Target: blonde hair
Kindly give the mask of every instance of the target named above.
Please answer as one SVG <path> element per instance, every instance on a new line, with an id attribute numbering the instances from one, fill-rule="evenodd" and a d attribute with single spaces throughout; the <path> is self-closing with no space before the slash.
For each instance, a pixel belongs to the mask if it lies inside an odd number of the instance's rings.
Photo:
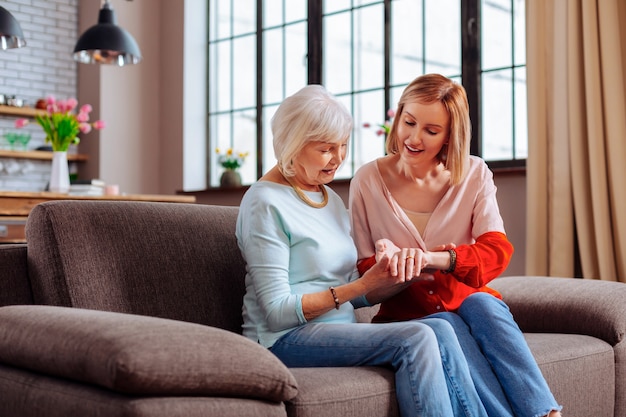
<path id="1" fill-rule="evenodd" d="M 285 99 L 278 108 L 271 120 L 271 128 L 273 135 L 273 143 L 274 151 L 279 167 L 286 176 L 295 176 L 292 165 L 293 160 L 307 143 L 313 141 L 319 141 L 331 143 L 339 143 L 349 138 L 353 124 L 352 118 L 346 107 L 321 85 L 308 85 Z"/>
<path id="2" fill-rule="evenodd" d="M 469 163 L 469 153 L 471 137 L 471 122 L 469 116 L 469 106 L 465 90 L 461 85 L 439 74 L 426 74 L 416 78 L 405 88 L 398 103 L 398 107 L 386 143 L 386 151 L 390 154 L 395 154 L 399 152 L 400 147 L 397 129 L 400 118 L 406 104 L 410 102 L 417 102 L 425 104 L 433 103 L 438 101 L 442 103 L 449 115 L 449 138 L 446 145 L 442 147 L 439 158 L 450 172 L 452 184 L 459 184 L 465 176 Z"/>

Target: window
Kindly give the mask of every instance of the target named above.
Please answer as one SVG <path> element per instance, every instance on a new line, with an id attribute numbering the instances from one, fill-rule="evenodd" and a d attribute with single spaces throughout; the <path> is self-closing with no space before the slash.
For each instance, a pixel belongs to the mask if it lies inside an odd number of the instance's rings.
<path id="1" fill-rule="evenodd" d="M 439 72 L 462 83 L 468 92 L 473 126 L 472 153 L 483 157 L 494 167 L 523 165 L 527 155 L 524 0 L 211 0 L 209 14 L 209 149 L 231 149 L 251 153 L 241 171 L 244 183 L 252 183 L 275 164 L 269 120 L 282 100 L 308 83 L 321 83 L 347 105 L 356 122 L 347 160 L 336 178 L 350 178 L 361 165 L 384 154 L 384 137 L 376 135 L 375 130 L 362 127 L 365 122 L 376 124 L 385 121 L 387 109 L 394 107 L 404 87 L 416 76 L 430 72 Z M 220 170 L 215 158 L 210 157 L 210 185 L 217 186 Z"/>

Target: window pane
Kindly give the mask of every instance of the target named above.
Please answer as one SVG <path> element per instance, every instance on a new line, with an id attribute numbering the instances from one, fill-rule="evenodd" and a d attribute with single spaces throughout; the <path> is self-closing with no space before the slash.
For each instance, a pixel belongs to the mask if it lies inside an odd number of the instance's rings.
<path id="1" fill-rule="evenodd" d="M 264 50 L 263 59 L 263 75 L 264 79 L 263 94 L 263 103 L 273 103 L 280 102 L 283 98 L 283 87 L 284 73 L 283 74 L 284 65 L 283 58 L 284 54 L 283 31 L 281 27 L 274 29 L 263 31 L 263 46 Z"/>
<path id="2" fill-rule="evenodd" d="M 354 72 L 353 76 L 354 82 L 353 88 L 357 91 L 362 90 L 383 87 L 384 83 L 384 10 L 382 4 L 379 4 L 355 10 L 354 17 L 354 35 L 352 43 L 354 50 Z"/>
<path id="3" fill-rule="evenodd" d="M 214 83 L 210 85 L 211 94 L 216 95 L 217 107 L 210 110 L 214 111 L 222 111 L 229 110 L 232 105 L 232 97 L 230 91 L 232 71 L 231 64 L 231 42 L 227 41 L 223 41 L 213 45 L 216 51 L 215 57 L 210 63 L 210 68 L 215 68 L 216 73 Z"/>
<path id="4" fill-rule="evenodd" d="M 513 158 L 513 124 L 512 120 L 513 112 L 512 106 L 513 102 L 512 97 L 512 69 L 507 69 L 487 73 L 483 73 L 482 81 L 483 95 L 487 98 L 483 100 L 482 117 L 482 155 L 485 160 L 505 160 Z"/>
<path id="5" fill-rule="evenodd" d="M 233 93 L 233 108 L 238 109 L 245 107 L 253 107 L 256 103 L 256 43 L 255 36 L 248 36 L 240 38 L 233 39 L 233 66 L 232 71 L 233 81 L 232 85 Z"/>
<path id="6" fill-rule="evenodd" d="M 218 162 L 218 156 L 216 152 L 216 147 L 223 154 L 231 145 L 230 137 L 232 137 L 231 126 L 231 116 L 229 112 L 228 114 L 213 115 L 209 117 L 209 123 L 210 127 L 209 134 L 211 145 L 209 149 L 211 153 L 210 175 L 211 181 L 211 186 L 219 186 L 219 179 L 223 169 Z"/>
<path id="7" fill-rule="evenodd" d="M 286 23 L 288 23 L 302 20 L 306 20 L 308 13 L 307 0 L 285 0 L 285 19 Z"/>
<path id="8" fill-rule="evenodd" d="M 526 68 L 514 68 L 515 80 L 515 85 L 514 83 L 515 92 L 515 159 L 526 159 L 528 156 L 528 135 L 527 102 Z"/>
<path id="9" fill-rule="evenodd" d="M 240 170 L 243 183 L 253 183 L 256 179 L 256 110 L 253 109 L 249 110 L 233 113 L 233 128 L 231 146 L 236 153 L 243 153 L 248 152 L 249 154 Z"/>
<path id="10" fill-rule="evenodd" d="M 301 88 L 306 85 L 307 81 L 307 26 L 305 22 L 288 25 L 285 29 L 285 89 L 280 100 L 294 93 Z"/>
<path id="11" fill-rule="evenodd" d="M 366 163 L 384 155 L 384 148 L 385 136 L 377 134 L 380 129 L 378 125 L 384 123 L 386 116 L 386 111 L 384 108 L 384 90 L 379 90 L 356 94 L 354 96 L 354 103 L 353 116 L 355 121 L 354 124 L 353 142 L 351 147 L 355 168 L 356 169 Z M 366 122 L 370 127 L 363 126 Z"/>
<path id="12" fill-rule="evenodd" d="M 526 25 L 525 12 L 525 0 L 513 0 L 514 26 L 514 31 L 515 65 L 526 65 L 526 33 L 525 29 Z"/>
<path id="13" fill-rule="evenodd" d="M 324 63 L 323 74 L 323 83 L 329 91 L 335 94 L 345 93 L 351 91 L 352 87 L 352 83 L 351 74 L 352 70 L 351 59 L 351 26 L 350 13 L 341 13 L 323 17 L 324 33 L 323 56 Z"/>
<path id="14" fill-rule="evenodd" d="M 231 36 L 231 0 L 225 0 L 223 1 L 210 1 L 211 13 L 210 15 L 212 18 L 210 22 L 211 30 L 211 39 L 214 40 L 226 38 Z"/>
<path id="15" fill-rule="evenodd" d="M 395 22 L 391 26 L 391 59 L 390 63 L 391 71 L 391 85 L 407 84 L 418 75 L 423 73 L 424 69 L 423 34 L 423 2 L 420 0 L 396 0 L 391 3 L 392 22 Z"/>
<path id="16" fill-rule="evenodd" d="M 339 11 L 344 11 L 350 9 L 351 5 L 351 0 L 324 0 L 323 3 L 323 13 L 328 14 L 333 13 Z"/>
<path id="17" fill-rule="evenodd" d="M 439 73 L 450 76 L 461 73 L 461 39 L 460 2 L 457 0 L 427 0 L 425 4 L 425 30 L 427 34 L 425 44 L 426 66 L 425 73 Z"/>
<path id="18" fill-rule="evenodd" d="M 263 0 L 263 28 L 274 27 L 283 24 L 283 8 L 284 0 Z"/>
<path id="19" fill-rule="evenodd" d="M 482 44 L 481 48 L 483 69 L 492 69 L 504 67 L 512 65 L 512 39 L 511 16 L 511 2 L 514 0 L 482 0 L 481 29 L 481 38 Z"/>
<path id="20" fill-rule="evenodd" d="M 248 34 L 256 32 L 256 0 L 237 0 L 235 5 L 236 9 L 233 21 L 233 36 L 238 36 L 244 34 Z"/>

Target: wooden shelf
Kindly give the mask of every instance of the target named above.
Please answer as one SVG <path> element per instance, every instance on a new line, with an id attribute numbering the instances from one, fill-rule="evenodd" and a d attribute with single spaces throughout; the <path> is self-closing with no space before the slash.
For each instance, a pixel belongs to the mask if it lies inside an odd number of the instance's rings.
<path id="1" fill-rule="evenodd" d="M 37 113 L 42 113 L 45 111 L 29 107 L 19 107 L 3 105 L 0 105 L 0 115 L 4 115 L 13 116 L 34 118 Z"/>
<path id="2" fill-rule="evenodd" d="M 52 160 L 53 153 L 49 151 L 22 151 L 0 150 L 0 157 L 23 159 L 48 160 Z M 83 154 L 68 154 L 67 157 L 68 161 L 84 162 L 88 160 L 88 156 Z"/>
<path id="3" fill-rule="evenodd" d="M 140 194 L 118 195 L 92 196 L 77 196 L 65 194 L 48 192 L 30 192 L 8 191 L 0 191 L 0 220 L 5 216 L 28 216 L 32 208 L 36 205 L 46 201 L 59 200 L 93 200 L 126 201 L 143 201 L 160 202 L 183 203 L 196 203 L 196 196 L 176 195 L 160 195 Z"/>
<path id="4" fill-rule="evenodd" d="M 177 195 L 152 195 L 146 194 L 124 195 L 86 196 L 72 196 L 65 194 L 46 192 L 32 192 L 0 191 L 0 244 L 13 243 L 26 243 L 25 227 L 28 216 L 33 207 L 41 203 L 56 200 L 80 200 L 123 201 L 134 201 L 153 202 L 176 203 L 195 203 L 197 199 L 193 196 Z"/>

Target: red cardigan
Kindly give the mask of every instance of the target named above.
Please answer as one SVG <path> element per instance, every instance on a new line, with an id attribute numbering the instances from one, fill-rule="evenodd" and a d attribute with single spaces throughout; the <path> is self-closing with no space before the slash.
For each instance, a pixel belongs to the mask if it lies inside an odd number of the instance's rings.
<path id="1" fill-rule="evenodd" d="M 508 240 L 505 234 L 498 232 L 487 232 L 477 238 L 476 243 L 469 245 L 460 245 L 455 249 L 457 256 L 455 272 L 447 273 L 439 271 L 434 272 L 435 281 L 418 281 L 394 296 L 382 302 L 378 313 L 372 321 L 377 322 L 402 321 L 423 317 L 433 313 L 444 311 L 456 311 L 467 296 L 477 292 L 487 292 L 501 299 L 501 294 L 485 285 L 502 273 L 506 268 L 513 253 L 513 246 Z M 358 268 L 361 275 L 376 263 L 375 256 L 359 261 Z"/>

